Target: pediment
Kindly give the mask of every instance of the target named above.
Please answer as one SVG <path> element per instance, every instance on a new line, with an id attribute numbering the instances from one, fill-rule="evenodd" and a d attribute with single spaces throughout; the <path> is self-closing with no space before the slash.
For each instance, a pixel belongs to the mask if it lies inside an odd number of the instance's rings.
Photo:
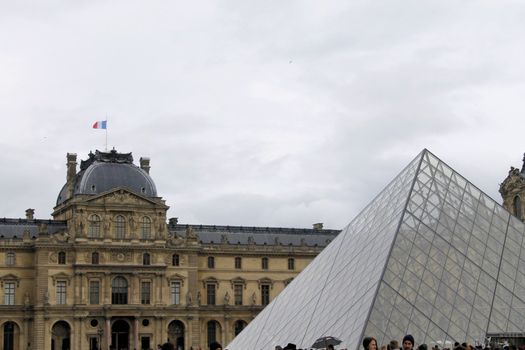
<path id="1" fill-rule="evenodd" d="M 19 286 L 20 278 L 17 276 L 13 274 L 7 274 L 1 277 L 0 278 L 0 282 L 2 287 L 4 286 L 4 282 L 9 281 L 16 281 L 17 285 L 17 287 Z"/>
<path id="2" fill-rule="evenodd" d="M 51 277 L 53 281 L 53 285 L 55 285 L 57 280 L 66 280 L 68 283 L 69 286 L 71 280 L 71 276 L 63 272 L 60 272 L 50 276 Z"/>
<path id="3" fill-rule="evenodd" d="M 175 273 L 168 276 L 167 277 L 168 282 L 175 281 L 177 281 L 181 282 L 182 287 L 184 285 L 184 281 L 186 278 L 186 277 L 177 273 Z"/>
<path id="4" fill-rule="evenodd" d="M 125 188 L 117 188 L 102 193 L 89 198 L 85 200 L 85 203 L 93 204 L 106 205 L 131 205 L 135 206 L 146 205 L 151 207 L 160 205 L 166 207 L 165 205 L 151 199 L 147 197 L 140 195 Z"/>
<path id="5" fill-rule="evenodd" d="M 0 278 L 2 280 L 19 280 L 19 277 L 13 274 L 7 274 L 1 277 Z"/>

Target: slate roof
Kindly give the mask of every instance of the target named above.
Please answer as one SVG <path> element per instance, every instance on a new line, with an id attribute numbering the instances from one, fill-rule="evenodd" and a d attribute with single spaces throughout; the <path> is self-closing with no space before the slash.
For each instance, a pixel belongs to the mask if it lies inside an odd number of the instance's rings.
<path id="1" fill-rule="evenodd" d="M 226 226 L 177 224 L 169 226 L 170 232 L 174 232 L 180 236 L 185 237 L 188 226 L 192 227 L 194 232 L 198 235 L 200 242 L 206 244 L 221 244 L 225 239 L 230 244 L 234 244 L 249 245 L 251 240 L 257 245 L 285 245 L 301 246 L 299 245 L 324 247 L 340 233 L 340 230 L 293 228 L 269 227 Z"/>
<path id="2" fill-rule="evenodd" d="M 31 238 L 35 238 L 38 236 L 39 226 L 46 223 L 48 232 L 52 234 L 61 230 L 65 229 L 67 226 L 65 221 L 45 220 L 38 220 L 40 219 L 32 220 L 22 219 L 2 218 L 0 221 L 0 239 L 22 239 L 25 230 L 29 230 L 30 236 Z"/>
<path id="3" fill-rule="evenodd" d="M 149 197 L 157 197 L 157 192 L 156 187 L 150 175 L 144 170 L 133 164 L 133 160 L 131 153 L 127 154 L 117 153 L 114 149 L 110 152 L 101 152 L 97 150 L 95 154 L 89 153 L 89 159 L 81 162 L 81 171 L 76 174 L 74 180 L 74 195 L 85 194 L 95 195 L 119 187 L 123 187 L 141 195 Z M 58 196 L 56 204 L 59 205 L 68 199 L 67 188 L 67 183 L 62 188 Z"/>
<path id="4" fill-rule="evenodd" d="M 253 241 L 256 245 L 311 246 L 325 247 L 329 243 L 340 233 L 340 230 L 266 227 L 200 225 L 177 224 L 169 226 L 169 231 L 182 237 L 186 237 L 186 230 L 190 225 L 198 236 L 201 243 L 208 244 L 221 244 L 225 239 L 230 244 L 234 245 L 238 244 L 247 245 Z M 4 218 L 0 220 L 0 239 L 22 239 L 25 230 L 29 230 L 31 238 L 37 238 L 40 224 L 46 224 L 48 232 L 52 234 L 67 228 L 66 221 L 46 220 L 32 220 L 22 219 Z"/>

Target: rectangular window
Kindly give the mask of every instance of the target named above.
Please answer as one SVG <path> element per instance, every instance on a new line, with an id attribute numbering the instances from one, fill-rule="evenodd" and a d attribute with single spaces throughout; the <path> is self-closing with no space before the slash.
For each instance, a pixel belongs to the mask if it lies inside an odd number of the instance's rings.
<path id="1" fill-rule="evenodd" d="M 267 257 L 263 257 L 261 261 L 261 266 L 263 270 L 268 270 L 268 264 L 269 266 L 268 259 Z"/>
<path id="2" fill-rule="evenodd" d="M 4 285 L 4 293 L 5 297 L 4 302 L 5 305 L 14 305 L 15 301 L 15 282 L 5 282 Z"/>
<path id="3" fill-rule="evenodd" d="M 66 304 L 66 281 L 57 281 L 56 284 L 56 304 L 62 305 Z"/>
<path id="4" fill-rule="evenodd" d="M 242 261 L 241 257 L 235 257 L 235 269 L 241 269 L 242 267 Z"/>
<path id="5" fill-rule="evenodd" d="M 268 305 L 270 301 L 270 286 L 268 285 L 261 285 L 261 304 L 264 305 Z"/>
<path id="6" fill-rule="evenodd" d="M 171 303 L 175 305 L 179 305 L 180 303 L 180 293 L 181 283 L 177 281 L 172 281 L 171 284 Z"/>
<path id="7" fill-rule="evenodd" d="M 150 304 L 151 302 L 151 282 L 147 281 L 148 282 L 142 282 L 141 285 L 141 304 Z"/>
<path id="8" fill-rule="evenodd" d="M 294 270 L 295 268 L 295 260 L 293 258 L 289 258 L 288 261 L 288 270 Z"/>
<path id="9" fill-rule="evenodd" d="M 98 281 L 90 281 L 89 290 L 89 300 L 90 304 L 99 304 L 100 302 L 100 282 Z"/>
<path id="10" fill-rule="evenodd" d="M 214 257 L 210 256 L 209 258 L 208 256 L 208 268 L 215 268 L 215 262 Z"/>
<path id="11" fill-rule="evenodd" d="M 238 284 L 234 285 L 234 301 L 235 305 L 243 305 L 243 290 L 244 286 L 241 284 Z"/>
<path id="12" fill-rule="evenodd" d="M 207 305 L 215 305 L 216 303 L 216 293 L 215 288 L 216 288 L 215 284 L 207 284 Z"/>
<path id="13" fill-rule="evenodd" d="M 98 343 L 98 337 L 93 337 L 93 336 L 88 339 L 90 339 L 89 342 L 90 345 L 89 350 L 99 350 Z"/>
<path id="14" fill-rule="evenodd" d="M 11 266 L 15 265 L 15 253 L 13 252 L 7 252 L 6 255 L 6 264 L 7 266 Z"/>

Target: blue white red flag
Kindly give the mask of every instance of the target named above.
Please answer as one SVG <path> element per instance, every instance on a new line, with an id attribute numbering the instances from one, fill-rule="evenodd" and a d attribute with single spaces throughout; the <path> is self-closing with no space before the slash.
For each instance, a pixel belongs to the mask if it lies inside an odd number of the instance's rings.
<path id="1" fill-rule="evenodd" d="M 93 128 L 96 129 L 107 129 L 107 120 L 103 120 L 105 121 L 98 121 L 93 124 Z"/>

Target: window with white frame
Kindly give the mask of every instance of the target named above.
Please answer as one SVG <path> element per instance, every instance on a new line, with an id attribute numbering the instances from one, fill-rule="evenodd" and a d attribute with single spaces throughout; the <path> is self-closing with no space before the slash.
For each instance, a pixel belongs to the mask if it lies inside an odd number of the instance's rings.
<path id="1" fill-rule="evenodd" d="M 17 282 L 11 281 L 7 281 L 9 282 L 4 282 L 4 304 L 7 305 L 14 305 L 15 301 L 15 283 Z"/>
<path id="2" fill-rule="evenodd" d="M 151 237 L 151 220 L 150 218 L 145 216 L 145 217 L 142 218 L 142 239 L 150 239 Z"/>
<path id="3" fill-rule="evenodd" d="M 237 305 L 243 305 L 243 292 L 244 286 L 241 284 L 235 284 L 234 287 L 234 304 Z"/>
<path id="4" fill-rule="evenodd" d="M 142 281 L 141 284 L 141 304 L 145 305 L 150 304 L 151 304 L 151 282 L 149 281 Z"/>
<path id="5" fill-rule="evenodd" d="M 171 303 L 174 305 L 179 305 L 180 303 L 181 286 L 181 282 L 179 281 L 171 281 L 170 287 Z"/>
<path id="6" fill-rule="evenodd" d="M 67 281 L 57 281 L 56 284 L 56 304 L 62 305 L 66 304 L 66 295 Z"/>
<path id="7" fill-rule="evenodd" d="M 116 239 L 124 239 L 126 235 L 126 222 L 125 217 L 121 215 L 117 215 L 115 218 L 115 233 Z"/>
<path id="8" fill-rule="evenodd" d="M 96 280 L 92 281 L 90 281 L 89 288 L 89 300 L 90 304 L 99 304 L 100 302 L 100 281 Z"/>
<path id="9" fill-rule="evenodd" d="M 11 266 L 15 265 L 15 258 L 16 256 L 14 252 L 7 252 L 6 255 L 6 260 L 5 262 L 7 266 Z"/>
<path id="10" fill-rule="evenodd" d="M 91 238 L 96 238 L 100 237 L 101 220 L 99 216 L 95 214 L 91 215 L 89 220 L 88 237 Z"/>

